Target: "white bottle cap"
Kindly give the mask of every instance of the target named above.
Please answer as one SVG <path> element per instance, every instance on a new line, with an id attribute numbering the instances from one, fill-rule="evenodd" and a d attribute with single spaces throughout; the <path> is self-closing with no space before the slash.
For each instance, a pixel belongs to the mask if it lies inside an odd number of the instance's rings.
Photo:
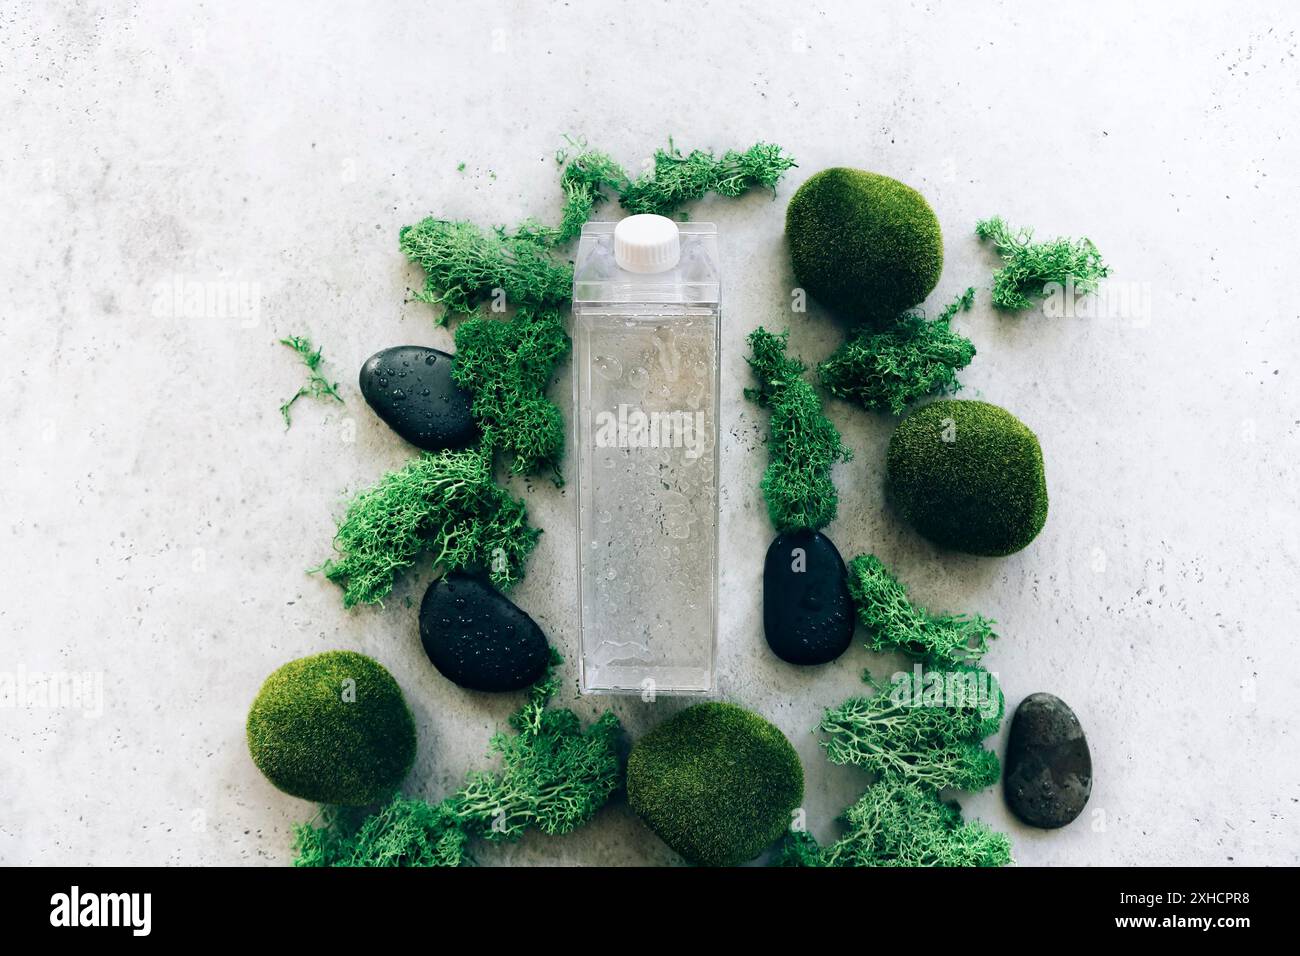
<path id="1" fill-rule="evenodd" d="M 676 266 L 680 257 L 680 237 L 677 223 L 667 217 L 651 214 L 637 214 L 625 218 L 617 223 L 614 234 L 615 259 L 619 267 L 630 272 L 643 274 L 664 272 Z"/>

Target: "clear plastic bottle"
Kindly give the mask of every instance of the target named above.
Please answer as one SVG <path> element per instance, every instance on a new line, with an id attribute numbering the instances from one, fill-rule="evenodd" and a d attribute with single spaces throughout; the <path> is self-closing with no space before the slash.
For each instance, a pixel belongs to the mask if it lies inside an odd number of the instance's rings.
<path id="1" fill-rule="evenodd" d="M 632 216 L 619 223 L 588 223 L 583 229 L 576 261 L 573 298 L 574 392 L 578 497 L 578 578 L 581 644 L 581 688 L 584 693 L 703 694 L 714 690 L 718 579 L 718 449 L 720 282 L 715 225 L 707 223 L 677 223 L 660 216 Z"/>

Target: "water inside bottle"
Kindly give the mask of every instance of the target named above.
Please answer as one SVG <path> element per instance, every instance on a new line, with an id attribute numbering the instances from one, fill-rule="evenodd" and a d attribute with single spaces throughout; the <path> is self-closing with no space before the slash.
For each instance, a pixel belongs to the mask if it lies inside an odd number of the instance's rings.
<path id="1" fill-rule="evenodd" d="M 575 269 L 574 322 L 574 375 L 578 489 L 578 570 L 581 642 L 581 685 L 584 692 L 705 693 L 713 690 L 717 604 L 719 291 L 715 227 L 704 223 L 681 224 L 681 258 L 676 268 L 655 275 L 625 273 L 612 258 L 613 223 L 593 223 L 584 228 Z"/>

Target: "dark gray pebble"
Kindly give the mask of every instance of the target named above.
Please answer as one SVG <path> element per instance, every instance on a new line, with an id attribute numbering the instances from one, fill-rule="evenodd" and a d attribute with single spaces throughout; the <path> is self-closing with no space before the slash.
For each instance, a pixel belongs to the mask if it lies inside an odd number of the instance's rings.
<path id="1" fill-rule="evenodd" d="M 546 638 L 539 626 L 524 612 L 482 578 L 454 571 L 434 582 L 425 593 L 419 612 L 419 627 L 422 644 L 431 662 L 448 679 L 467 689 L 493 692 L 518 690 L 527 687 L 543 676 L 551 654 Z"/>
<path id="2" fill-rule="evenodd" d="M 767 642 L 775 654 L 789 663 L 806 665 L 826 663 L 839 657 L 851 643 L 855 623 L 845 565 L 835 545 L 822 533 L 803 530 L 780 534 L 769 547 L 765 561 L 763 580 L 764 631 Z"/>
<path id="3" fill-rule="evenodd" d="M 1004 794 L 1008 806 L 1019 819 L 1032 826 L 1043 828 L 1059 828 L 1079 817 L 1089 799 L 1092 783 L 1092 764 L 1086 737 L 1077 717 L 1063 701 L 1051 694 L 1039 692 L 1026 697 L 1017 708 L 1010 727 L 1005 763 Z"/>
<path id="4" fill-rule="evenodd" d="M 379 417 L 404 439 L 423 449 L 434 450 L 465 447 L 477 441 L 478 430 L 472 415 L 472 396 L 455 383 L 451 375 L 453 357 L 445 352 L 421 346 L 397 346 L 380 351 L 365 361 L 359 376 L 360 388 L 364 398 Z"/>

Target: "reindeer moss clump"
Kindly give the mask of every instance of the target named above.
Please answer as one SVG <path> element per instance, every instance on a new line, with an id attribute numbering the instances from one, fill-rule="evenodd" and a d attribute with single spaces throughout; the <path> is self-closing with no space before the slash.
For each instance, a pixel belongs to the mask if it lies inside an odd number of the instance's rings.
<path id="1" fill-rule="evenodd" d="M 971 341 L 953 331 L 950 324 L 956 313 L 971 309 L 976 291 L 969 287 L 964 294 L 944 309 L 936 319 L 928 321 L 920 311 L 910 311 L 899 317 L 894 325 L 883 331 L 863 328 L 817 367 L 821 384 L 834 396 L 859 403 L 868 410 L 885 410 L 900 416 L 909 403 L 932 394 L 956 391 L 960 387 L 955 373 L 969 364 L 976 351 Z"/>
<path id="2" fill-rule="evenodd" d="M 906 589 L 874 554 L 862 554 L 854 558 L 848 565 L 848 586 L 858 617 L 866 632 L 866 647 L 875 652 L 900 651 L 933 667 L 958 667 L 976 663 L 988 650 L 990 641 L 998 637 L 993 629 L 994 622 L 979 615 L 953 614 L 934 614 L 910 600 Z"/>
<path id="3" fill-rule="evenodd" d="M 782 835 L 803 798 L 804 774 L 796 752 L 781 731 L 758 715 L 729 703 L 704 703 L 689 707 L 636 742 L 627 765 L 627 794 L 632 809 L 675 851 L 692 863 L 711 866 L 731 866 L 753 859 Z"/>
<path id="4" fill-rule="evenodd" d="M 345 609 L 360 603 L 379 603 L 391 592 L 396 575 L 414 565 L 423 554 L 432 555 L 431 566 L 443 571 L 486 570 L 494 585 L 505 590 L 523 576 L 523 567 L 541 532 L 529 525 L 525 503 L 513 497 L 493 480 L 490 444 L 476 448 L 425 453 L 353 498 L 339 526 L 333 543 L 339 558 L 326 561 L 321 567 L 327 578 L 342 587 Z"/>
<path id="5" fill-rule="evenodd" d="M 656 150 L 651 171 L 630 182 L 620 190 L 620 203 L 631 214 L 649 213 L 670 216 L 687 203 L 700 199 L 711 192 L 730 198 L 738 197 L 753 188 L 763 188 L 775 194 L 775 188 L 786 172 L 797 164 L 778 145 L 760 142 L 744 151 L 728 150 L 720 158 L 711 151 L 698 149 L 684 155 L 670 140 L 668 148 Z"/>
<path id="6" fill-rule="evenodd" d="M 1035 434 L 1010 413 L 1000 407 L 980 401 L 943 399 L 924 406 L 902 420 L 892 436 L 887 455 L 887 490 L 896 509 L 923 536 L 938 545 L 971 554 L 990 556 L 1008 555 L 1026 547 L 1041 530 L 1047 517 L 1048 499 L 1041 448 Z"/>
<path id="7" fill-rule="evenodd" d="M 992 300 L 997 309 L 1016 311 L 1030 308 L 1047 295 L 1054 284 L 1071 287 L 1074 294 L 1082 295 L 1096 291 L 1099 280 L 1108 276 L 1109 270 L 1095 245 L 1087 238 L 1076 240 L 1059 238 L 1046 242 L 1034 242 L 1032 229 L 1026 228 L 1014 230 L 998 216 L 977 223 L 976 233 L 979 238 L 993 243 L 1005 265 L 994 273 Z"/>
<path id="8" fill-rule="evenodd" d="M 511 231 L 501 228 L 483 229 L 471 223 L 429 217 L 414 225 L 403 227 L 398 234 L 401 251 L 427 273 L 423 289 L 414 294 L 414 299 L 445 307 L 437 320 L 442 325 L 449 315 L 468 313 L 500 292 L 510 304 L 527 304 L 545 307 L 566 304 L 572 294 L 573 266 L 553 259 L 549 253 L 550 237 L 538 234 L 545 229 L 530 221 Z"/>
<path id="9" fill-rule="evenodd" d="M 810 294 L 852 323 L 888 324 L 898 314 L 924 300 L 937 283 L 943 265 L 943 245 L 938 219 L 919 192 L 890 177 L 855 169 L 838 167 L 819 172 L 802 185 L 792 199 L 787 210 L 786 230 L 796 281 Z"/>
<path id="10" fill-rule="evenodd" d="M 837 842 L 821 848 L 808 832 L 790 832 L 777 856 L 775 865 L 805 867 L 1001 867 L 1013 862 L 1008 838 L 978 821 L 964 822 L 958 804 L 941 799 L 936 790 L 900 780 L 885 779 L 871 786 L 842 816 L 846 832 Z"/>
<path id="11" fill-rule="evenodd" d="M 778 531 L 822 529 L 836 518 L 838 497 L 831 475 L 833 464 L 852 460 L 852 451 L 844 446 L 837 430 L 824 413 L 822 402 L 813 386 L 802 378 L 806 366 L 798 359 L 787 355 L 788 329 L 778 336 L 759 326 L 748 338 L 752 355 L 747 359 L 759 382 L 759 388 L 744 390 L 745 397 L 770 410 L 768 449 L 770 462 L 760 483 L 772 522 Z"/>
<path id="12" fill-rule="evenodd" d="M 1001 776 L 997 755 L 983 747 L 980 741 L 998 731 L 1004 712 L 1004 697 L 994 676 L 980 667 L 964 666 L 950 669 L 904 672 L 895 675 L 889 685 L 877 684 L 868 674 L 864 675 L 875 691 L 869 696 L 856 696 L 825 712 L 819 729 L 827 736 L 823 743 L 830 763 L 858 766 L 877 774 L 895 777 L 935 789 L 953 788 L 975 792 L 995 784 Z"/>
<path id="13" fill-rule="evenodd" d="M 315 822 L 298 824 L 293 830 L 296 853 L 295 867 L 456 867 L 473 865 L 468 846 L 470 836 L 448 802 L 432 804 L 424 800 L 395 797 L 372 815 L 353 808 L 323 807 Z"/>
<path id="14" fill-rule="evenodd" d="M 368 657 L 349 651 L 332 651 L 296 660 L 282 666 L 264 682 L 247 717 L 247 739 L 253 761 L 274 786 L 293 796 L 330 805 L 361 806 L 390 797 L 410 769 L 415 756 L 416 736 L 413 719 L 397 683 L 383 666 Z"/>
<path id="15" fill-rule="evenodd" d="M 313 348 L 311 341 L 305 336 L 292 336 L 278 340 L 280 344 L 289 347 L 299 355 L 308 371 L 308 380 L 295 394 L 280 406 L 280 412 L 286 424 L 286 431 L 291 425 L 291 408 L 299 398 L 308 397 L 319 399 L 332 399 L 342 404 L 344 400 L 338 390 L 338 383 L 329 381 L 320 371 L 323 358 L 321 348 Z"/>
<path id="16" fill-rule="evenodd" d="M 511 456 L 511 471 L 517 475 L 549 471 L 557 484 L 562 484 L 559 469 L 564 450 L 565 428 L 562 411 L 545 396 L 557 362 L 569 353 L 570 341 L 564 330 L 564 317 L 559 310 L 521 307 L 510 320 L 479 316 L 463 320 L 455 332 L 456 351 L 452 374 L 458 384 L 473 394 L 473 413 L 483 434 L 485 447 L 499 448 Z"/>

